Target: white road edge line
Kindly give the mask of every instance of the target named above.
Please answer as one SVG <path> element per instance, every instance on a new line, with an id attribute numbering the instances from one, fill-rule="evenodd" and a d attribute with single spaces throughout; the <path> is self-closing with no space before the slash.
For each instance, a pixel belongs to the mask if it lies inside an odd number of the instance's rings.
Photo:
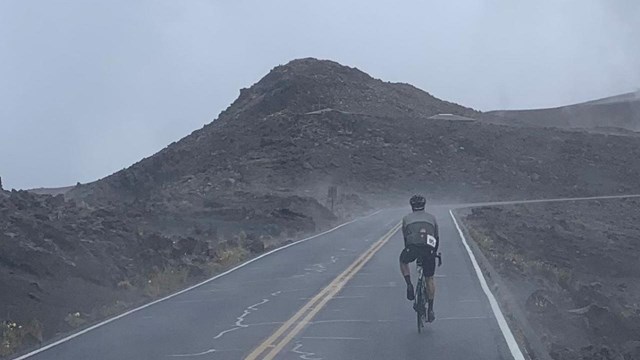
<path id="1" fill-rule="evenodd" d="M 466 249 L 482 288 L 489 301 L 492 310 L 507 344 L 512 355 L 515 360 L 526 360 L 518 345 L 513 334 L 510 329 L 502 312 L 483 275 L 478 263 L 470 247 L 469 246 L 452 210 L 448 210 L 462 240 L 463 244 Z"/>
<path id="2" fill-rule="evenodd" d="M 513 200 L 507 201 L 487 202 L 473 203 L 459 204 L 437 205 L 440 206 L 454 207 L 455 209 L 475 207 L 508 205 L 531 204 L 553 202 L 573 202 L 582 201 L 605 200 L 619 199 L 632 198 L 636 198 L 640 197 L 640 194 L 627 194 L 625 195 L 608 195 L 585 197 L 563 198 L 532 199 L 530 200 Z"/>
<path id="3" fill-rule="evenodd" d="M 172 294 L 162 298 L 143 305 L 84 329 L 26 354 L 13 359 L 14 360 L 23 360 L 61 344 L 86 333 L 100 327 L 131 314 L 189 291 L 215 280 L 262 258 L 287 248 L 313 239 L 329 233 L 360 220 L 373 216 L 383 211 L 382 209 L 362 217 L 357 218 L 339 225 L 323 232 L 282 246 L 260 255 L 236 266 L 220 274 Z"/>

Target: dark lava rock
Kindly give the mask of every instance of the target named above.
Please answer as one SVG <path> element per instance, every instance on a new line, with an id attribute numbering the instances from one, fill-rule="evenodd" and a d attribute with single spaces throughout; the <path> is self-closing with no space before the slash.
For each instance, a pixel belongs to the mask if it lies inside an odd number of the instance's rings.
<path id="1" fill-rule="evenodd" d="M 554 303 L 550 300 L 549 295 L 545 290 L 540 289 L 533 292 L 528 298 L 526 302 L 526 306 L 527 310 L 536 313 L 546 313 L 558 311 Z"/>
<path id="2" fill-rule="evenodd" d="M 635 198 L 591 201 L 526 204 L 476 208 L 464 220 L 471 230 L 483 235 L 476 240 L 519 303 L 527 309 L 526 320 L 534 329 L 554 359 L 637 359 L 640 330 L 640 312 L 636 303 L 640 295 L 640 249 L 637 245 L 640 237 L 640 200 Z M 520 271 L 514 271 L 513 259 L 517 260 Z"/>

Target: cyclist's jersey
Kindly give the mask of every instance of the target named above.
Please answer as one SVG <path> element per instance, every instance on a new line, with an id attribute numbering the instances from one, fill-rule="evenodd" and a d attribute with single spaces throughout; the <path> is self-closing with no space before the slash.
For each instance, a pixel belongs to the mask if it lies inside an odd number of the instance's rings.
<path id="1" fill-rule="evenodd" d="M 416 211 L 407 215 L 403 218 L 402 229 L 405 243 L 405 247 L 412 246 L 429 246 L 437 250 L 439 245 L 438 225 L 434 216 L 424 211 Z"/>

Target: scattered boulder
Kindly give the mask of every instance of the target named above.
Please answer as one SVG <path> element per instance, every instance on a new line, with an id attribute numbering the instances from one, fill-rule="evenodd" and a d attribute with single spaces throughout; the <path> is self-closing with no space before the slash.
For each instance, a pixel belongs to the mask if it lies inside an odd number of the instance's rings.
<path id="1" fill-rule="evenodd" d="M 542 289 L 539 289 L 535 291 L 527 298 L 526 305 L 527 310 L 536 313 L 547 313 L 557 311 L 557 307 L 550 299 L 550 294 L 546 291 Z"/>

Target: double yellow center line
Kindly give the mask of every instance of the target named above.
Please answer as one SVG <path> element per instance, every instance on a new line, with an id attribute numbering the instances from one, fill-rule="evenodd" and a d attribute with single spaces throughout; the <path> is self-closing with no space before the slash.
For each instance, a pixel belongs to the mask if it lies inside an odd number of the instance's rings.
<path id="1" fill-rule="evenodd" d="M 325 306 L 327 302 L 337 294 L 344 286 L 374 255 L 398 230 L 402 224 L 398 224 L 377 241 L 363 254 L 344 271 L 331 282 L 328 286 L 323 289 L 308 302 L 297 312 L 244 359 L 247 360 L 254 360 L 258 359 L 267 360 L 273 359 L 295 336 L 301 332 L 304 328 L 321 309 Z"/>

